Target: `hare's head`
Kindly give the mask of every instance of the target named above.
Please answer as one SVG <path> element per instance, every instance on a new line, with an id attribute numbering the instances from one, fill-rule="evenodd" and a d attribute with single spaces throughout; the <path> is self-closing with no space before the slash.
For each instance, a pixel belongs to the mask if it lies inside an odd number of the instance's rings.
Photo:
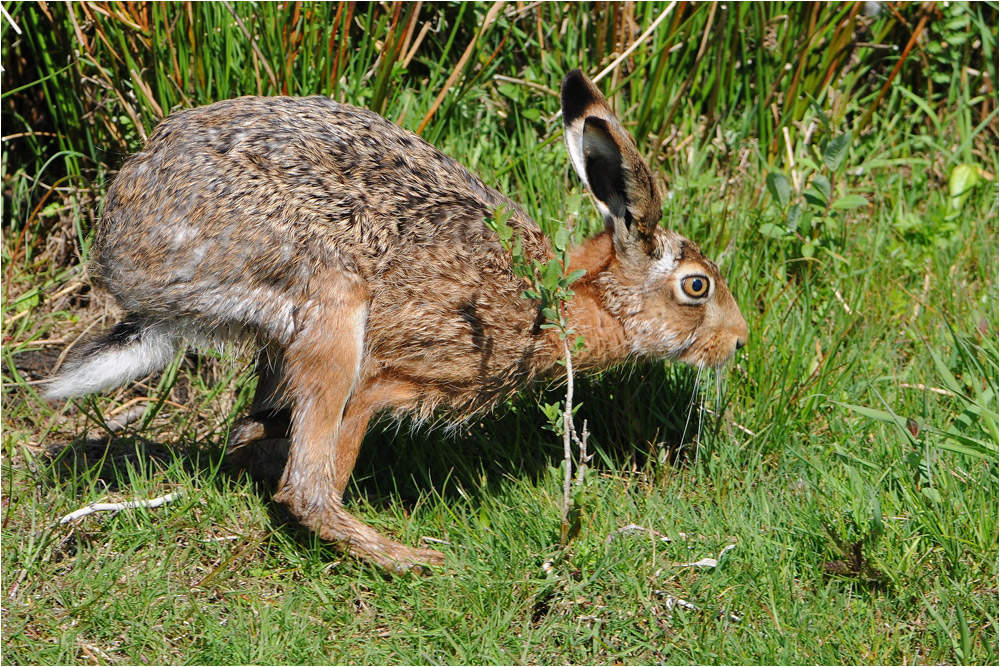
<path id="1" fill-rule="evenodd" d="M 566 143 L 575 170 L 594 195 L 613 245 L 613 258 L 597 281 L 603 292 L 606 307 L 621 320 L 633 355 L 677 359 L 693 365 L 716 367 L 725 364 L 746 341 L 748 330 L 744 319 L 717 266 L 702 254 L 695 244 L 676 233 L 659 227 L 661 200 L 648 167 L 599 90 L 578 70 L 573 70 L 562 82 L 562 104 Z"/>

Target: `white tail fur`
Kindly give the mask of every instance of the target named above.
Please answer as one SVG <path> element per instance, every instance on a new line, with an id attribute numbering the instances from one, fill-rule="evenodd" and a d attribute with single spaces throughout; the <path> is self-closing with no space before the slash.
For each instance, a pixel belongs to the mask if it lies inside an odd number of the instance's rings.
<path id="1" fill-rule="evenodd" d="M 126 321 L 119 324 L 107 337 L 93 345 L 74 360 L 68 363 L 66 369 L 45 388 L 44 396 L 49 399 L 59 399 L 96 393 L 117 387 L 145 376 L 166 366 L 173 358 L 181 340 L 174 334 L 158 327 L 144 327 L 138 323 Z"/>

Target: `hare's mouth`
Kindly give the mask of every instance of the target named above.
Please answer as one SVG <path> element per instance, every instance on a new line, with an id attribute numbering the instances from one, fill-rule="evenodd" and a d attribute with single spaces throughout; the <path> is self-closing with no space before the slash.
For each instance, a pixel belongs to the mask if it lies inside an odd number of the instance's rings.
<path id="1" fill-rule="evenodd" d="M 680 361 L 697 368 L 706 368 L 719 369 L 731 362 L 736 352 L 743 345 L 736 342 L 730 345 L 720 344 L 694 345 L 689 348 L 679 357 Z"/>

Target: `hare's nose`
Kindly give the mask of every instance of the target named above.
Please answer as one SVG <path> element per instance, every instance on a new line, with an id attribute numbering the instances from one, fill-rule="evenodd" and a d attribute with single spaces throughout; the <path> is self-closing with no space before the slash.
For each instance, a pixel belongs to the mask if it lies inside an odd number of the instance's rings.
<path id="1" fill-rule="evenodd" d="M 738 338 L 736 341 L 735 347 L 737 351 L 742 349 L 745 345 L 746 341 L 745 338 Z"/>

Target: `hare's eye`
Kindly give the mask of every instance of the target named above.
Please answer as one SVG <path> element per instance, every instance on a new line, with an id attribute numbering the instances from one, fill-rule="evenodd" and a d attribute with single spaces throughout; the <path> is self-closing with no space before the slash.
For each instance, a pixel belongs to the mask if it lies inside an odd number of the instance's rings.
<path id="1" fill-rule="evenodd" d="M 703 298 L 707 296 L 710 288 L 710 281 L 708 277 L 703 275 L 691 275 L 683 278 L 681 282 L 682 289 L 685 295 L 692 298 Z"/>

